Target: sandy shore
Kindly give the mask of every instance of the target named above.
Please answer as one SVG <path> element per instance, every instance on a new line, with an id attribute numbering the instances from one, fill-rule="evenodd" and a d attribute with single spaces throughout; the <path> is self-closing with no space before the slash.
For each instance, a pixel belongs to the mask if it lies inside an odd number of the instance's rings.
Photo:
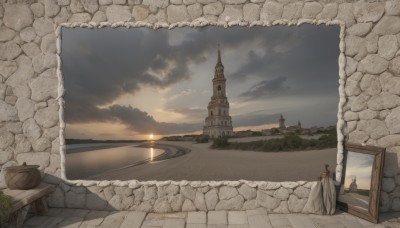
<path id="1" fill-rule="evenodd" d="M 97 179 L 102 176 L 135 166 L 140 166 L 146 163 L 160 161 L 168 159 L 172 159 L 190 152 L 190 150 L 177 146 L 158 143 L 157 144 L 151 143 L 142 143 L 132 146 L 120 145 L 116 144 L 113 148 L 112 145 L 79 148 L 73 149 L 76 151 L 67 154 L 67 177 L 70 179 Z"/>
<path id="2" fill-rule="evenodd" d="M 199 180 L 203 181 L 208 180 L 235 180 L 244 179 L 249 180 L 282 181 L 315 180 L 324 167 L 324 164 L 330 164 L 331 170 L 335 170 L 337 148 L 309 151 L 285 152 L 270 153 L 233 150 L 215 150 L 209 149 L 210 143 L 202 144 L 198 144 L 191 142 L 179 142 L 161 141 L 162 144 L 179 146 L 181 147 L 190 148 L 191 152 L 175 158 L 162 161 L 157 161 L 137 166 L 119 170 L 99 176 L 95 179 L 102 180 L 102 179 L 113 180 L 130 180 L 135 179 L 143 181 L 150 180 L 187 180 L 192 181 Z"/>

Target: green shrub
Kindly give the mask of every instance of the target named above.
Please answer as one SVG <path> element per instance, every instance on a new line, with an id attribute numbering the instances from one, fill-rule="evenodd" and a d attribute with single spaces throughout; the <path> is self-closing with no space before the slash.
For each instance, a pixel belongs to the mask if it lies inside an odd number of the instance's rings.
<path id="1" fill-rule="evenodd" d="M 253 131 L 252 134 L 252 136 L 262 136 L 262 133 L 258 131 Z"/>
<path id="2" fill-rule="evenodd" d="M 9 213 L 9 211 L 12 205 L 12 202 L 10 197 L 6 195 L 0 190 L 0 221 L 1 225 L 0 227 L 5 227 L 5 224 L 7 221 Z"/>
<path id="3" fill-rule="evenodd" d="M 196 138 L 196 142 L 199 143 L 208 143 L 209 139 L 209 136 L 207 135 L 201 135 L 197 137 Z"/>
<path id="4" fill-rule="evenodd" d="M 242 150 L 259 151 L 268 152 L 291 151 L 312 150 L 316 149 L 333 148 L 337 146 L 337 139 L 336 130 L 331 130 L 329 131 L 325 131 L 326 134 L 317 139 L 304 139 L 294 133 L 286 134 L 283 138 L 279 138 L 266 140 L 261 140 L 249 142 L 235 142 L 229 143 L 227 138 L 215 138 L 211 148 L 222 149 L 235 149 Z"/>
<path id="5" fill-rule="evenodd" d="M 229 146 L 231 144 L 228 141 L 228 137 L 220 137 L 213 139 L 213 145 L 212 143 L 211 148 L 225 148 Z"/>

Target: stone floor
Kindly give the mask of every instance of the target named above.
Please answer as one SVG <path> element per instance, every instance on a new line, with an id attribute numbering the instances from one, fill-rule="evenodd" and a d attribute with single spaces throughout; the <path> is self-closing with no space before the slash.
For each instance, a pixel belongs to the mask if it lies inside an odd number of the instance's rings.
<path id="1" fill-rule="evenodd" d="M 221 211 L 199 212 L 185 212 L 165 214 L 146 213 L 142 212 L 126 211 L 111 212 L 105 211 L 94 211 L 75 209 L 61 209 L 51 208 L 46 216 L 36 216 L 29 219 L 25 222 L 23 227 L 30 228 L 34 227 L 47 228 L 59 227 L 78 228 L 94 227 L 127 228 L 210 228 L 367 228 L 400 227 L 400 217 L 392 219 L 384 218 L 382 223 L 377 225 L 339 211 L 338 213 L 332 216 L 309 215 L 299 214 L 267 214 L 265 209 L 259 209 L 244 211 Z"/>

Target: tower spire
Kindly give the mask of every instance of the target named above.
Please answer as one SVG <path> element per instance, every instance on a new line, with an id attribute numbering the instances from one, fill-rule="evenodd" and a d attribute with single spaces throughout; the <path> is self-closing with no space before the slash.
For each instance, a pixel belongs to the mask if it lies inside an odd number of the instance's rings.
<path id="1" fill-rule="evenodd" d="M 220 49 L 220 45 L 218 42 L 218 55 L 217 66 L 222 66 L 221 55 Z"/>
<path id="2" fill-rule="evenodd" d="M 233 136 L 232 118 L 229 114 L 229 104 L 228 100 L 226 96 L 226 80 L 224 76 L 224 67 L 222 63 L 221 58 L 220 44 L 218 44 L 217 58 L 217 62 L 215 68 L 215 72 L 213 80 L 212 78 L 213 90 L 213 94 L 209 103 L 207 107 L 208 111 L 208 115 L 205 119 L 205 124 L 203 128 L 203 134 L 209 136 L 213 138 L 224 136 Z"/>
<path id="3" fill-rule="evenodd" d="M 216 78 L 223 79 L 224 77 L 224 67 L 221 60 L 221 57 L 220 44 L 218 44 L 218 57 L 217 62 L 215 68 L 215 73 L 214 78 Z"/>
<path id="4" fill-rule="evenodd" d="M 220 49 L 220 45 L 218 42 L 218 63 L 222 63 L 221 60 Z"/>

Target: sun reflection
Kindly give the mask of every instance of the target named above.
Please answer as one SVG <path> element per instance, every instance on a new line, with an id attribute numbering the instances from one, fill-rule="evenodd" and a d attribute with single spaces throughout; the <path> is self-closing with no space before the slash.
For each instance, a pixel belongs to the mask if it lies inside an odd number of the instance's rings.
<path id="1" fill-rule="evenodd" d="M 152 148 L 150 148 L 150 161 L 153 161 L 154 153 L 154 149 Z"/>

